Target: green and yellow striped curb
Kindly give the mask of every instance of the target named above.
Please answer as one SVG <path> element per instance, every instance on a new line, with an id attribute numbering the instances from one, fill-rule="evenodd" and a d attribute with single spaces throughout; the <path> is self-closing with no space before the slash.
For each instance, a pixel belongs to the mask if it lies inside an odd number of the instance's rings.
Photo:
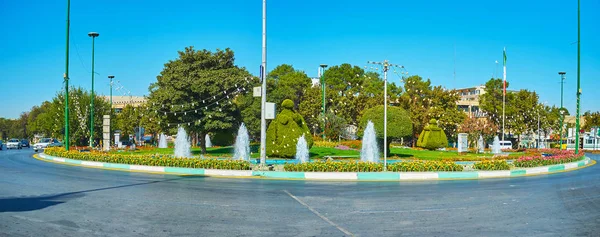
<path id="1" fill-rule="evenodd" d="M 200 175 L 216 177 L 262 178 L 271 179 L 314 180 L 371 181 L 404 181 L 427 180 L 461 180 L 472 179 L 505 178 L 549 174 L 574 170 L 593 165 L 597 162 L 586 157 L 584 160 L 563 164 L 539 167 L 525 168 L 511 170 L 493 171 L 438 172 L 294 172 L 272 171 L 230 170 L 188 168 L 153 166 L 133 165 L 87 161 L 75 160 L 66 158 L 54 157 L 43 153 L 33 156 L 37 159 L 78 166 L 125 171 L 185 175 Z"/>

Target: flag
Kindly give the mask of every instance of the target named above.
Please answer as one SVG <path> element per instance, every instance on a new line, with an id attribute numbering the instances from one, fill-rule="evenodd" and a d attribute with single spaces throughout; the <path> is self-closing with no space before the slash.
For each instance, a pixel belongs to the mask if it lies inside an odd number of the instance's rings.
<path id="1" fill-rule="evenodd" d="M 506 54 L 506 50 L 504 47 L 503 56 L 503 92 L 505 96 L 506 94 L 506 62 L 507 58 Z"/>

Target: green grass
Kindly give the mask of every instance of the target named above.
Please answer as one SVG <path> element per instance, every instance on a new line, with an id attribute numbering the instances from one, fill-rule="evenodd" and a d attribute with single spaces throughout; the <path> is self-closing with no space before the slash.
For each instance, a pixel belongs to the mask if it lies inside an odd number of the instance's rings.
<path id="1" fill-rule="evenodd" d="M 438 151 L 420 150 L 404 148 L 391 148 L 388 158 L 431 160 L 440 160 L 456 158 L 466 158 L 491 157 L 493 154 L 479 154 L 469 153 L 459 154 L 455 151 Z M 358 159 L 360 152 L 359 150 L 342 150 L 326 147 L 312 147 L 310 150 L 310 157 L 313 159 L 323 158 L 329 156 L 350 159 Z M 173 148 L 156 148 L 152 149 L 145 149 L 133 151 L 121 151 L 120 154 L 136 154 L 140 155 L 145 154 L 173 154 Z M 214 147 L 212 148 L 207 148 L 207 156 L 216 157 L 231 157 L 233 154 L 233 147 Z M 252 153 L 251 158 L 259 158 L 258 145 L 251 145 L 251 151 Z M 201 155 L 201 148 L 192 148 L 191 151 L 193 155 Z M 515 153 L 510 156 L 517 156 L 522 155 L 521 153 Z M 380 155 L 383 156 L 382 152 Z"/>

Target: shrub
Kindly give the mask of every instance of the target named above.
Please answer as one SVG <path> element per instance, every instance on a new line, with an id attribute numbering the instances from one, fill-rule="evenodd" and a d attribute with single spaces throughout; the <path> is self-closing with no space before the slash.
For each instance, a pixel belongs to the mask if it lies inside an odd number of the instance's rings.
<path id="1" fill-rule="evenodd" d="M 387 145 L 389 154 L 389 145 L 392 140 L 399 140 L 405 137 L 410 137 L 412 134 L 412 122 L 410 119 L 409 113 L 405 110 L 396 106 L 387 106 L 387 118 L 388 122 L 387 126 L 388 146 Z M 373 121 L 377 138 L 380 149 L 383 151 L 383 136 L 384 106 L 381 105 L 365 110 L 361 118 L 359 124 L 359 129 L 357 133 L 358 137 L 362 137 L 368 121 Z"/>
<path id="2" fill-rule="evenodd" d="M 478 162 L 474 164 L 474 168 L 476 169 L 483 170 L 508 170 L 510 169 L 510 165 L 505 161 L 507 160 L 483 160 L 485 161 Z"/>
<path id="3" fill-rule="evenodd" d="M 268 128 L 266 141 L 267 155 L 278 157 L 294 157 L 296 152 L 296 144 L 299 138 L 304 134 L 309 149 L 312 147 L 313 143 L 312 137 L 305 121 L 300 114 L 293 110 L 294 104 L 291 100 L 287 99 L 282 102 L 282 110 L 270 124 Z"/>
<path id="4" fill-rule="evenodd" d="M 211 138 L 211 142 L 213 146 L 230 146 L 234 144 L 234 140 L 235 138 L 234 133 L 236 132 L 217 132 L 219 133 L 215 133 Z"/>
<path id="5" fill-rule="evenodd" d="M 437 122 L 435 119 L 431 119 L 429 123 L 423 130 L 419 136 L 417 142 L 417 146 L 430 150 L 434 150 L 440 148 L 446 147 L 448 145 L 448 141 L 445 133 L 442 129 L 437 126 Z"/>
<path id="6" fill-rule="evenodd" d="M 251 170 L 250 162 L 246 161 L 234 160 L 201 159 L 189 158 L 176 158 L 166 155 L 131 155 L 96 152 L 91 152 L 67 151 L 63 148 L 47 148 L 43 153 L 53 156 L 79 160 L 127 164 L 137 165 L 156 166 L 192 168 L 218 169 L 239 170 Z"/>

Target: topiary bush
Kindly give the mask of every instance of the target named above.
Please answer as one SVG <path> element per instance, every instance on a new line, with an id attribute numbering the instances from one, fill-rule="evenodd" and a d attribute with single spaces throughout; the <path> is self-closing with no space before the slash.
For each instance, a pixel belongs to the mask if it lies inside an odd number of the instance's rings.
<path id="1" fill-rule="evenodd" d="M 287 99 L 282 102 L 282 110 L 269 125 L 267 132 L 266 145 L 267 151 L 267 155 L 270 156 L 286 158 L 291 158 L 295 156 L 296 152 L 296 144 L 299 138 L 304 134 L 309 150 L 313 144 L 313 140 L 308 127 L 302 116 L 294 110 L 294 104 L 291 100 Z"/>
<path id="2" fill-rule="evenodd" d="M 398 140 L 402 138 L 406 138 L 411 136 L 413 131 L 411 119 L 407 111 L 399 107 L 393 106 L 388 106 L 387 113 L 387 119 L 388 153 L 389 155 L 389 144 L 394 140 Z M 383 134 L 384 108 L 382 105 L 365 110 L 361 117 L 357 134 L 361 138 L 369 120 L 373 122 L 380 150 L 383 151 L 383 145 L 384 132 Z"/>
<path id="3" fill-rule="evenodd" d="M 417 146 L 430 150 L 434 150 L 440 148 L 446 147 L 448 144 L 448 140 L 445 133 L 442 129 L 437 126 L 437 122 L 435 119 L 431 119 L 429 123 L 423 130 L 419 136 L 417 142 Z"/>

